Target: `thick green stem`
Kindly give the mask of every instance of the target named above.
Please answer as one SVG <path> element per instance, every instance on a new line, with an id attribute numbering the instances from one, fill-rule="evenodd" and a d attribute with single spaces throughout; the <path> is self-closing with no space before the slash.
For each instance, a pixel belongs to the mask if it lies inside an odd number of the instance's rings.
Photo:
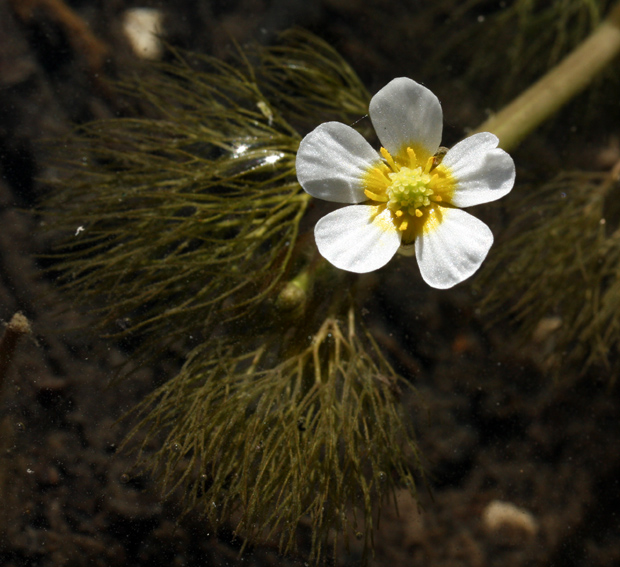
<path id="1" fill-rule="evenodd" d="M 588 85 L 600 71 L 606 67 L 620 52 L 620 1 L 612 9 L 606 20 L 570 54 L 554 68 L 506 107 L 479 126 L 477 132 L 492 132 L 500 138 L 499 146 L 508 151 L 512 150 L 530 133 Z"/>

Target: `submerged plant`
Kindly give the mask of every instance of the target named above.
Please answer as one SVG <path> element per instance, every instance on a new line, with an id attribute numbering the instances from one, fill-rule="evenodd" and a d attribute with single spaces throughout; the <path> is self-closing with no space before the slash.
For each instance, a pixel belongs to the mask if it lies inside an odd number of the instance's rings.
<path id="1" fill-rule="evenodd" d="M 521 214 L 516 217 L 509 232 L 513 237 L 498 247 L 498 255 L 483 271 L 482 283 L 488 291 L 484 306 L 500 318 L 508 315 L 516 320 L 525 339 L 546 340 L 548 349 L 543 351 L 544 360 L 557 374 L 569 366 L 583 372 L 597 364 L 609 369 L 617 367 L 620 320 L 617 308 L 620 302 L 618 211 L 615 205 L 619 170 L 617 163 L 608 173 L 593 171 L 559 172 L 550 182 L 533 184 L 532 195 L 524 201 Z M 480 126 L 480 130 L 489 129 L 499 135 L 501 147 L 512 148 L 530 133 L 537 125 L 588 84 L 599 72 L 616 59 L 620 50 L 620 2 L 616 2 L 605 20 L 583 43 L 545 76 L 497 114 Z M 612 371 L 610 381 L 616 380 Z M 514 293 L 505 294 L 507 288 Z"/>
<path id="2" fill-rule="evenodd" d="M 444 288 L 471 275 L 479 267 L 492 241 L 484 223 L 468 220 L 475 245 L 463 243 L 451 232 L 446 246 L 427 237 L 425 219 L 465 217 L 458 208 L 492 200 L 510 191 L 514 178 L 513 164 L 492 133 L 470 137 L 444 155 L 438 149 L 441 127 L 435 97 L 407 78 L 396 81 L 428 103 L 407 116 L 423 136 L 411 137 L 405 123 L 389 118 L 390 131 L 378 127 L 379 138 L 386 148 L 379 156 L 358 133 L 333 121 L 351 124 L 367 113 L 370 97 L 353 71 L 329 46 L 305 32 L 285 33 L 280 45 L 241 52 L 233 64 L 173 50 L 174 62 L 161 65 L 154 74 L 118 86 L 140 108 L 140 117 L 108 120 L 80 127 L 59 149 L 63 176 L 45 206 L 50 224 L 67 235 L 54 255 L 62 283 L 84 302 L 95 302 L 99 328 L 127 342 L 133 356 L 164 358 L 172 347 L 185 360 L 177 374 L 157 387 L 136 409 L 140 420 L 130 435 L 140 448 L 140 461 L 157 473 L 167 494 L 181 488 L 188 508 L 197 507 L 214 523 L 231 522 L 241 537 L 277 539 L 283 552 L 295 548 L 298 525 L 310 521 L 313 559 L 318 563 L 334 533 L 361 537 L 369 550 L 381 505 L 405 485 L 415 497 L 416 479 L 422 477 L 413 431 L 400 403 L 414 393 L 409 383 L 395 374 L 355 313 L 355 287 L 348 274 L 325 263 L 306 234 L 311 195 L 356 204 L 327 215 L 316 228 L 320 252 L 337 266 L 364 272 L 384 265 L 402 245 L 414 246 L 425 280 Z M 549 226 L 527 233 L 513 251 L 514 262 L 529 287 L 523 291 L 539 311 L 557 307 L 543 302 L 563 277 L 552 271 L 534 274 L 536 254 L 547 253 L 551 262 L 580 222 L 591 246 L 583 254 L 585 278 L 598 255 L 613 248 L 615 231 L 603 238 L 598 208 L 608 191 L 582 192 L 582 208 L 568 208 L 555 228 L 559 235 L 556 248 L 544 245 Z M 616 298 L 612 254 L 607 271 L 579 288 L 594 308 L 569 316 L 572 328 L 583 328 L 586 335 L 615 337 L 617 322 L 610 314 Z M 389 253 L 359 254 L 360 243 L 345 234 L 359 214 L 367 225 L 375 222 L 365 207 L 383 208 Z M 536 98 L 527 104 L 546 108 L 525 126 L 502 115 L 500 143 L 519 140 L 551 112 Z M 493 280 L 491 303 L 506 305 L 507 279 Z M 601 311 L 601 289 L 613 289 Z M 340 138 L 346 140 L 333 158 L 330 152 Z M 427 242 L 437 254 L 425 258 Z M 353 163 L 366 182 L 360 184 Z"/>
<path id="3" fill-rule="evenodd" d="M 169 431 L 155 456 L 146 453 L 146 460 L 160 476 L 166 490 L 172 491 L 181 484 L 186 490 L 190 505 L 202 504 L 206 516 L 217 525 L 234 514 L 237 533 L 255 540 L 276 537 L 284 551 L 296 547 L 296 527 L 307 517 L 311 528 L 314 558 L 318 559 L 333 529 L 337 543 L 340 534 L 362 538 L 369 550 L 375 521 L 372 513 L 401 486 L 415 487 L 414 474 L 418 468 L 417 452 L 410 428 L 398 409 L 401 389 L 412 390 L 409 383 L 396 376 L 368 334 L 356 325 L 353 307 L 349 307 L 344 318 L 326 317 L 312 336 L 305 328 L 287 337 L 275 332 L 263 334 L 260 343 L 249 347 L 235 336 L 217 339 L 194 349 L 179 374 L 147 397 L 141 408 L 146 415 L 138 430 L 147 429 L 143 447 L 147 447 L 165 431 Z"/>
<path id="4" fill-rule="evenodd" d="M 59 148 L 60 167 L 70 172 L 70 180 L 58 180 L 62 187 L 45 205 L 54 210 L 54 225 L 70 230 L 73 236 L 63 242 L 62 261 L 56 265 L 68 287 L 79 290 L 84 299 L 104 299 L 99 306 L 99 325 L 117 335 L 155 334 L 173 340 L 209 330 L 213 324 L 247 314 L 275 291 L 289 268 L 298 233 L 299 224 L 309 200 L 296 181 L 294 163 L 300 136 L 292 124 L 305 123 L 309 115 L 345 119 L 358 115 L 364 107 L 366 92 L 353 74 L 321 41 L 300 32 L 288 33 L 286 57 L 280 53 L 283 47 L 261 50 L 255 64 L 230 65 L 216 59 L 175 52 L 175 63 L 160 66 L 159 71 L 144 79 L 119 85 L 120 90 L 140 103 L 143 111 L 155 117 L 108 120 L 84 125 Z"/>
<path id="5" fill-rule="evenodd" d="M 504 315 L 508 312 L 515 318 L 524 336 L 529 339 L 536 335 L 552 342 L 553 348 L 545 354 L 546 362 L 557 370 L 570 363 L 586 369 L 593 364 L 617 365 L 620 330 L 620 212 L 616 206 L 614 194 L 618 191 L 618 166 L 611 173 L 573 172 L 560 174 L 523 203 L 523 212 L 514 220 L 510 238 L 501 247 L 501 253 L 483 271 L 485 281 L 494 281 L 485 302 L 486 309 Z M 513 293 L 502 293 L 508 287 Z"/>
<path id="6" fill-rule="evenodd" d="M 454 63 L 463 66 L 463 77 L 475 85 L 483 84 L 495 102 L 505 102 L 557 64 L 568 53 L 582 42 L 604 19 L 613 4 L 612 0 L 517 0 L 502 2 L 491 0 L 473 0 L 460 3 L 447 2 L 442 6 L 448 20 L 445 36 L 446 40 L 429 61 L 433 65 L 449 57 Z M 489 46 L 503 45 L 505 49 L 494 49 Z"/>
<path id="7" fill-rule="evenodd" d="M 283 552 L 295 548 L 297 526 L 308 517 L 312 531 L 312 557 L 318 562 L 334 533 L 360 536 L 369 550 L 380 504 L 403 485 L 415 493 L 414 475 L 421 476 L 413 433 L 400 404 L 401 391 L 413 392 L 407 382 L 396 376 L 376 344 L 356 320 L 350 286 L 315 253 L 311 241 L 299 237 L 301 222 L 311 198 L 296 181 L 295 158 L 302 132 L 324 120 L 352 122 L 367 111 L 368 94 L 348 65 L 324 43 L 303 31 L 285 33 L 281 45 L 243 52 L 234 63 L 173 51 L 174 62 L 162 65 L 151 75 L 118 85 L 120 92 L 134 101 L 146 117 L 107 120 L 81 126 L 60 148 L 58 167 L 67 174 L 57 180 L 57 192 L 44 204 L 51 224 L 67 233 L 54 256 L 62 285 L 95 306 L 99 328 L 126 343 L 142 361 L 165 356 L 171 350 L 186 358 L 181 370 L 147 397 L 138 409 L 140 420 L 131 439 L 142 439 L 140 461 L 155 470 L 167 494 L 181 486 L 188 508 L 198 507 L 214 524 L 231 521 L 239 537 L 278 539 Z M 164 439 L 154 451 L 152 441 Z"/>

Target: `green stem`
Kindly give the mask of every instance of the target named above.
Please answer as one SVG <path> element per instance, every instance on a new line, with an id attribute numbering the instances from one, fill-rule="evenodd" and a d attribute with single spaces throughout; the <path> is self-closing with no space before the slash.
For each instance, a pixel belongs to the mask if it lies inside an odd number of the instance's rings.
<path id="1" fill-rule="evenodd" d="M 276 303 L 277 308 L 281 311 L 288 312 L 298 310 L 304 306 L 310 294 L 312 286 L 314 282 L 314 274 L 311 266 L 306 266 L 295 278 L 289 281 L 279 293 Z"/>
<path id="2" fill-rule="evenodd" d="M 605 68 L 620 52 L 620 2 L 617 2 L 604 22 L 597 27 L 587 39 L 554 68 L 506 107 L 479 126 L 476 132 L 490 131 L 500 138 L 499 146 L 508 151 L 512 150 L 531 132 L 589 84 L 599 72 Z"/>

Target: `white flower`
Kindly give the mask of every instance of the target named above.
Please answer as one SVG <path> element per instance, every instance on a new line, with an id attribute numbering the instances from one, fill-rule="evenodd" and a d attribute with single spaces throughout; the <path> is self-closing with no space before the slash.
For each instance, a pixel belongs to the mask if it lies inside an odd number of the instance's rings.
<path id="1" fill-rule="evenodd" d="M 437 156 L 442 134 L 442 110 L 437 97 L 425 87 L 408 78 L 396 78 L 380 90 L 370 101 L 369 115 L 382 145 L 379 155 L 354 128 L 337 122 L 327 122 L 316 128 L 301 141 L 296 160 L 298 180 L 306 192 L 317 198 L 354 205 L 339 209 L 321 218 L 314 229 L 319 252 L 339 269 L 360 273 L 370 272 L 383 266 L 399 251 L 406 255 L 415 254 L 423 279 L 431 286 L 444 289 L 451 287 L 469 277 L 479 268 L 493 242 L 493 236 L 487 225 L 459 208 L 494 201 L 509 193 L 514 184 L 515 170 L 512 158 L 498 147 L 498 138 L 490 133 L 479 133 L 463 140 L 446 153 L 442 160 Z"/>

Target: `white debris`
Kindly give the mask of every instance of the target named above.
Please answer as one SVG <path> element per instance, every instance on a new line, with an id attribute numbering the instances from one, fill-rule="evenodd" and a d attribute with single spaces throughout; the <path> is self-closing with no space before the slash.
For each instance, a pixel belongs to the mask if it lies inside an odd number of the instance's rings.
<path id="1" fill-rule="evenodd" d="M 268 120 L 268 125 L 271 126 L 273 122 L 273 113 L 267 104 L 263 101 L 258 101 L 257 106 L 261 112 Z"/>
<path id="2" fill-rule="evenodd" d="M 532 513 L 511 503 L 497 500 L 493 500 L 487 505 L 482 514 L 482 521 L 487 532 L 494 534 L 500 534 L 507 543 L 517 544 L 536 535 L 538 531 L 538 523 Z"/>
<path id="3" fill-rule="evenodd" d="M 134 51 L 138 57 L 151 60 L 161 59 L 163 52 L 163 45 L 160 39 L 163 33 L 163 22 L 164 16 L 161 10 L 154 8 L 133 8 L 125 11 L 123 17 L 123 30 Z"/>

